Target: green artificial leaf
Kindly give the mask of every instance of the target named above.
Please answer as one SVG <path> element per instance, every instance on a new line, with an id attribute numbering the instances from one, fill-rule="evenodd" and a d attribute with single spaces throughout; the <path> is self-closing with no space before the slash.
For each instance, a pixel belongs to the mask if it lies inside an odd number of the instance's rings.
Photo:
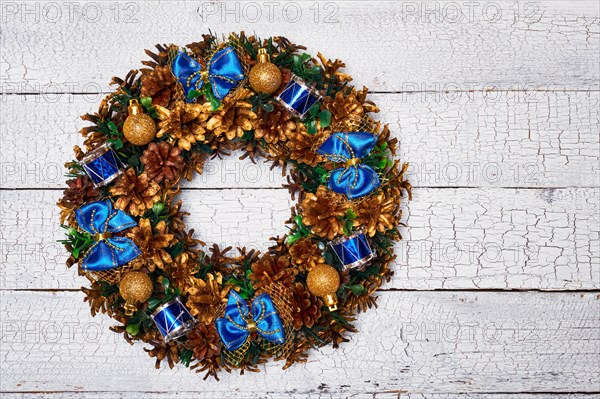
<path id="1" fill-rule="evenodd" d="M 300 233 L 296 233 L 293 235 L 291 235 L 287 237 L 287 243 L 291 245 L 295 243 L 297 240 L 301 238 L 301 234 Z"/>
<path id="2" fill-rule="evenodd" d="M 109 121 L 107 124 L 108 127 L 112 134 L 113 133 L 118 133 L 118 129 L 116 125 L 113 121 Z"/>
<path id="3" fill-rule="evenodd" d="M 309 110 L 309 115 L 316 118 L 319 113 L 320 108 L 321 104 L 318 102 L 317 101 Z"/>
<path id="4" fill-rule="evenodd" d="M 148 109 L 151 107 L 152 103 L 152 98 L 148 96 L 144 97 L 143 96 L 140 100 L 141 105 L 145 108 Z"/>
<path id="5" fill-rule="evenodd" d="M 367 290 L 363 285 L 357 284 L 353 284 L 355 285 L 350 285 L 346 287 L 351 291 L 353 295 L 358 296 L 359 296 L 367 292 Z"/>
<path id="6" fill-rule="evenodd" d="M 194 89 L 192 89 L 188 91 L 187 98 L 189 100 L 193 100 L 200 96 L 201 96 L 202 93 Z"/>
<path id="7" fill-rule="evenodd" d="M 317 125 L 315 120 L 314 119 L 309 121 L 307 128 L 307 133 L 311 135 L 313 135 L 317 133 Z"/>
<path id="8" fill-rule="evenodd" d="M 136 323 L 137 324 L 131 324 L 127 325 L 126 330 L 130 335 L 135 336 L 139 333 L 140 329 L 140 325 Z"/>
<path id="9" fill-rule="evenodd" d="M 348 209 L 346 213 L 347 218 L 353 220 L 357 218 L 357 214 L 351 209 Z"/>
<path id="10" fill-rule="evenodd" d="M 345 235 L 349 235 L 352 234 L 353 228 L 353 221 L 349 219 L 347 219 L 344 225 L 344 233 Z"/>
<path id="11" fill-rule="evenodd" d="M 165 208 L 165 204 L 161 202 L 157 202 L 153 205 L 152 210 L 153 212 L 156 217 L 158 217 L 161 215 Z"/>
<path id="12" fill-rule="evenodd" d="M 269 103 L 263 103 L 262 106 L 263 110 L 268 113 L 272 112 L 274 109 L 274 108 L 273 104 Z"/>
<path id="13" fill-rule="evenodd" d="M 323 128 L 330 126 L 331 122 L 332 115 L 330 111 L 329 110 L 325 110 L 321 112 L 320 111 L 319 116 L 320 126 Z"/>
<path id="14" fill-rule="evenodd" d="M 123 143 L 121 139 L 116 139 L 114 140 L 110 140 L 113 145 L 114 149 L 117 150 L 122 149 L 123 147 Z"/>
<path id="15" fill-rule="evenodd" d="M 161 302 L 161 299 L 157 298 L 152 298 L 148 300 L 148 310 L 152 310 L 156 308 Z"/>
<path id="16" fill-rule="evenodd" d="M 166 291 L 167 290 L 168 290 L 170 286 L 170 282 L 168 278 L 164 277 L 162 279 L 162 284 Z"/>
<path id="17" fill-rule="evenodd" d="M 140 166 L 140 160 L 138 156 L 134 154 L 135 155 L 130 156 L 128 160 L 128 164 L 133 167 L 138 168 L 136 167 Z"/>

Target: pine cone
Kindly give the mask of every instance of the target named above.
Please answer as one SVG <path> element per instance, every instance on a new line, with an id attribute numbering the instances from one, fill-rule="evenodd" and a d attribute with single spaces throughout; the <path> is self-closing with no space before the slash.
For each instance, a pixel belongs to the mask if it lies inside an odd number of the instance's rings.
<path id="1" fill-rule="evenodd" d="M 155 368 L 159 369 L 162 361 L 166 358 L 168 364 L 171 369 L 179 362 L 179 354 L 178 343 L 174 341 L 167 343 L 161 340 L 152 340 L 148 342 L 152 347 L 151 349 L 143 348 L 148 353 L 150 357 L 156 357 Z"/>
<path id="2" fill-rule="evenodd" d="M 254 122 L 254 127 L 255 131 L 254 136 L 258 139 L 264 139 L 269 144 L 276 144 L 281 141 L 286 141 L 288 136 L 292 134 L 296 128 L 296 123 L 289 112 L 278 105 L 274 111 L 267 113 L 265 112 L 262 118 L 256 119 Z"/>
<path id="3" fill-rule="evenodd" d="M 388 198 L 383 192 L 378 195 L 366 198 L 357 209 L 357 217 L 354 221 L 354 226 L 363 228 L 369 237 L 373 237 L 377 231 L 384 233 L 387 229 L 392 229 L 397 225 L 400 214 L 400 196 L 393 195 L 394 189 L 386 190 L 390 195 Z"/>
<path id="4" fill-rule="evenodd" d="M 166 248 L 172 245 L 174 238 L 173 234 L 168 234 L 168 229 L 165 221 L 160 221 L 156 227 L 156 235 L 154 233 L 149 219 L 141 218 L 138 223 L 138 226 L 134 227 L 127 233 L 127 237 L 133 240 L 142 253 L 142 258 L 145 262 L 147 267 L 150 272 L 154 271 L 156 267 L 164 269 L 166 264 L 172 263 L 172 259 Z"/>
<path id="5" fill-rule="evenodd" d="M 311 294 L 302 283 L 297 282 L 292 289 L 293 297 L 293 312 L 292 310 L 293 321 L 292 325 L 296 330 L 300 330 L 304 326 L 312 328 L 316 320 L 318 320 L 321 316 L 321 311 L 322 303 L 320 299 L 314 295 Z"/>
<path id="6" fill-rule="evenodd" d="M 164 179 L 171 180 L 176 180 L 179 176 L 179 171 L 184 167 L 184 162 L 181 153 L 181 148 L 172 146 L 165 142 L 155 143 L 150 143 L 140 159 L 144 166 L 144 170 L 148 177 L 157 183 L 161 183 Z"/>
<path id="7" fill-rule="evenodd" d="M 366 88 L 357 92 L 354 87 L 345 97 L 341 91 L 336 94 L 335 98 L 327 97 L 323 100 L 324 107 L 332 113 L 332 125 L 337 126 L 348 122 L 352 123 L 361 120 L 364 114 L 370 112 L 378 112 L 379 110 L 373 102 L 365 100 L 368 92 Z"/>
<path id="8" fill-rule="evenodd" d="M 65 208 L 74 209 L 84 204 L 98 199 L 99 195 L 88 176 L 78 176 L 77 178 L 69 180 L 66 183 L 68 187 L 63 193 L 64 194 L 61 203 Z"/>
<path id="9" fill-rule="evenodd" d="M 214 323 L 206 324 L 198 323 L 188 335 L 188 342 L 192 349 L 194 356 L 197 360 L 203 360 L 207 358 L 212 358 L 220 355 L 223 345 L 215 326 Z"/>
<path id="10" fill-rule="evenodd" d="M 253 283 L 254 288 L 258 290 L 271 284 L 279 282 L 284 287 L 291 287 L 294 281 L 296 272 L 295 269 L 291 268 L 290 267 L 288 258 L 284 256 L 274 257 L 266 253 L 262 258 L 252 264 L 251 268 L 252 272 L 250 273 L 249 278 Z"/>
<path id="11" fill-rule="evenodd" d="M 181 101 L 176 103 L 175 107 L 171 110 L 161 106 L 156 106 L 159 120 L 158 126 L 159 130 L 156 137 L 160 138 L 166 135 L 176 142 L 180 148 L 189 151 L 192 145 L 198 142 L 203 142 L 205 138 L 205 129 L 206 121 L 210 115 L 210 103 L 199 104 L 193 103 L 186 103 Z"/>
<path id="12" fill-rule="evenodd" d="M 185 164 L 182 175 L 184 178 L 190 181 L 193 179 L 194 172 L 197 172 L 198 174 L 202 174 L 204 164 L 208 157 L 206 153 L 198 151 L 194 151 L 189 155 L 188 160 Z"/>
<path id="13" fill-rule="evenodd" d="M 323 162 L 323 157 L 315 152 L 313 148 L 317 142 L 319 142 L 322 137 L 322 133 L 319 132 L 314 135 L 307 134 L 305 126 L 301 123 L 297 123 L 296 126 L 296 130 L 288 136 L 288 140 L 286 144 L 290 151 L 290 158 L 299 162 L 313 167 L 317 165 L 317 163 Z"/>
<path id="14" fill-rule="evenodd" d="M 190 311 L 200 323 L 204 323 L 208 324 L 213 322 L 217 315 L 222 309 L 226 303 L 228 293 L 231 287 L 223 286 L 222 275 L 219 273 L 214 274 L 208 273 L 205 279 L 200 279 L 196 278 L 190 281 L 188 290 L 188 298 L 186 304 Z"/>
<path id="15" fill-rule="evenodd" d="M 152 101 L 153 105 L 167 106 L 170 101 L 172 93 L 172 87 L 176 81 L 169 66 L 158 66 L 154 69 L 146 69 L 142 70 L 141 87 L 141 96 L 150 96 L 154 100 Z"/>
<path id="16" fill-rule="evenodd" d="M 321 254 L 321 251 L 315 242 L 308 238 L 302 238 L 292 245 L 289 250 L 291 258 L 292 264 L 298 267 L 299 271 L 308 271 L 319 263 L 325 263 L 325 261 Z"/>
<path id="17" fill-rule="evenodd" d="M 222 103 L 222 107 L 220 111 L 212 116 L 207 122 L 206 129 L 212 132 L 218 139 L 218 141 L 231 140 L 237 137 L 242 137 L 244 131 L 248 131 L 253 129 L 253 122 L 258 116 L 251 110 L 252 104 L 239 98 L 249 97 L 250 93 L 249 89 L 242 89 L 234 96 L 229 96 L 224 99 Z"/>
<path id="18" fill-rule="evenodd" d="M 319 186 L 316 194 L 306 193 L 305 198 L 300 205 L 303 222 L 307 225 L 312 226 L 312 232 L 318 236 L 332 240 L 338 235 L 343 234 L 343 222 L 340 220 L 344 217 L 349 206 L 345 198 L 341 195 L 329 190 L 323 186 Z"/>
<path id="19" fill-rule="evenodd" d="M 145 172 L 138 176 L 133 168 L 129 168 L 118 180 L 115 185 L 110 188 L 111 195 L 119 197 L 115 203 L 115 207 L 124 211 L 133 216 L 141 216 L 147 210 L 151 209 L 155 202 L 160 201 L 160 186 L 155 182 L 149 179 Z"/>

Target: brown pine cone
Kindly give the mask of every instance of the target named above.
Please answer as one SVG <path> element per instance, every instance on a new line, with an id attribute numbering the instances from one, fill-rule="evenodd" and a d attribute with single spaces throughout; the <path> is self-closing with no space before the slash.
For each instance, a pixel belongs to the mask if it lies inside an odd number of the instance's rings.
<path id="1" fill-rule="evenodd" d="M 302 283 L 297 282 L 292 289 L 293 296 L 292 309 L 293 322 L 292 325 L 296 330 L 300 330 L 304 326 L 311 328 L 314 324 L 321 316 L 321 311 L 322 303 L 320 299 L 314 295 L 311 294 Z"/>
<path id="2" fill-rule="evenodd" d="M 151 142 L 140 158 L 144 166 L 144 170 L 148 177 L 158 183 L 160 183 L 164 180 L 176 180 L 179 175 L 179 171 L 184 167 L 184 161 L 181 155 L 181 148 L 172 146 L 166 142 L 155 143 Z"/>
<path id="3" fill-rule="evenodd" d="M 296 123 L 290 113 L 281 107 L 276 105 L 275 111 L 264 113 L 263 117 L 259 118 L 254 121 L 254 127 L 255 131 L 254 136 L 258 139 L 264 139 L 269 144 L 276 144 L 281 141 L 286 141 L 288 136 L 292 134 L 296 128 Z"/>
<path id="4" fill-rule="evenodd" d="M 343 234 L 343 225 L 342 218 L 344 217 L 349 206 L 344 196 L 329 190 L 323 186 L 319 186 L 316 193 L 307 193 L 304 199 L 300 204 L 301 212 L 303 216 L 303 222 L 307 225 L 312 226 L 313 233 L 329 240 L 333 240 L 338 235 Z"/>
<path id="5" fill-rule="evenodd" d="M 172 87 L 176 81 L 168 66 L 158 66 L 154 69 L 146 69 L 142 70 L 141 86 L 141 96 L 148 96 L 152 97 L 154 105 L 167 106 L 170 101 L 172 93 Z"/>
<path id="6" fill-rule="evenodd" d="M 74 209 L 84 204 L 98 199 L 99 195 L 88 176 L 77 176 L 79 177 L 67 181 L 68 188 L 64 190 L 63 194 L 64 194 L 61 204 L 67 208 Z"/>
<path id="7" fill-rule="evenodd" d="M 295 278 L 296 270 L 290 267 L 288 258 L 284 256 L 274 257 L 266 253 L 262 258 L 252 264 L 251 268 L 252 272 L 250 273 L 249 278 L 253 283 L 254 288 L 258 290 L 267 286 L 270 284 L 278 282 L 285 287 L 291 287 Z"/>
<path id="8" fill-rule="evenodd" d="M 194 355 L 197 360 L 202 360 L 219 356 L 223 345 L 218 334 L 214 323 L 206 324 L 198 323 L 188 335 L 188 341 Z"/>
<path id="9" fill-rule="evenodd" d="M 160 186 L 152 180 L 144 173 L 138 176 L 133 168 L 129 168 L 117 181 L 115 185 L 110 188 L 111 195 L 120 197 L 115 201 L 115 207 L 124 211 L 133 216 L 139 216 L 143 215 L 145 211 L 151 209 L 155 202 L 160 201 Z"/>
<path id="10" fill-rule="evenodd" d="M 308 271 L 314 267 L 317 263 L 325 263 L 317 244 L 309 238 L 302 238 L 292 245 L 289 250 L 292 263 L 301 271 Z"/>

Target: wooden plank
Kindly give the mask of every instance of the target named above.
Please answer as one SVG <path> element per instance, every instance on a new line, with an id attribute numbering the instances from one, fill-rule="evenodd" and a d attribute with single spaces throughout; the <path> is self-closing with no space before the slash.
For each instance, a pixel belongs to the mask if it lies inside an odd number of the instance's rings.
<path id="1" fill-rule="evenodd" d="M 511 392 L 594 392 L 600 383 L 598 349 L 600 342 L 598 294 L 586 293 L 565 294 L 515 293 L 385 292 L 380 295 L 379 308 L 360 315 L 358 321 L 359 332 L 338 350 L 327 348 L 312 352 L 308 363 L 282 372 L 280 363 L 268 366 L 265 373 L 243 375 L 223 373 L 220 382 L 209 380 L 202 382 L 199 376 L 184 368 L 153 370 L 154 361 L 143 352 L 140 343 L 131 347 L 107 329 L 114 322 L 104 315 L 91 319 L 81 293 L 2 292 L 2 345 L 0 349 L 2 377 L 1 390 L 13 392 L 65 391 L 104 392 L 162 392 L 197 391 L 208 397 L 243 397 L 264 392 L 266 397 L 279 397 L 284 393 L 305 397 L 384 393 Z"/>
<path id="2" fill-rule="evenodd" d="M 464 2 L 442 1 L 431 4 L 420 2 L 371 1 L 359 3 L 355 1 L 269 3 L 242 1 L 229 4 L 223 1 L 209 2 L 160 2 L 140 1 L 58 3 L 52 2 L 5 2 L 2 7 L 3 27 L 2 93 L 55 92 L 90 92 L 105 90 L 112 75 L 124 75 L 129 69 L 141 66 L 140 61 L 145 58 L 143 49 L 152 47 L 155 42 L 185 44 L 196 40 L 209 29 L 219 34 L 242 30 L 263 36 L 282 35 L 307 46 L 311 53 L 322 52 L 329 57 L 344 59 L 359 86 L 364 84 L 377 91 L 448 90 L 485 90 L 493 87 L 514 90 L 538 88 L 596 89 L 599 78 L 599 7 L 596 1 L 557 1 L 517 2 L 510 0 L 491 2 Z"/>
<path id="3" fill-rule="evenodd" d="M 441 187 L 598 187 L 600 171 L 600 149 L 598 145 L 598 130 L 600 126 L 600 92 L 536 92 L 526 99 L 518 93 L 504 92 L 500 98 L 492 99 L 462 92 L 459 97 L 438 97 L 433 94 L 378 94 L 372 96 L 382 110 L 379 118 L 390 125 L 394 135 L 400 139 L 399 159 L 410 163 L 409 177 L 414 186 Z M 0 173 L 0 185 L 11 188 L 64 188 L 63 163 L 73 158 L 72 147 L 83 142 L 77 131 L 86 124 L 78 116 L 96 109 L 101 97 L 63 94 L 56 97 L 40 96 L 3 96 L 0 123 L 2 163 Z M 206 163 L 205 173 L 194 180 L 189 186 L 202 188 L 281 187 L 283 180 L 280 167 L 273 170 L 262 162 L 238 161 L 238 153 L 223 160 L 212 160 Z"/>
<path id="4" fill-rule="evenodd" d="M 498 189 L 419 189 L 414 191 L 414 199 L 405 209 L 405 220 L 410 227 L 401 231 L 405 239 L 396 246 L 395 277 L 384 288 L 427 290 L 438 289 L 509 289 L 572 290 L 595 289 L 600 288 L 599 207 L 600 189 L 580 189 L 554 190 Z M 65 266 L 66 251 L 55 241 L 63 237 L 64 231 L 58 226 L 58 209 L 54 205 L 61 193 L 57 191 L 2 191 L 0 220 L 1 226 L 1 250 L 3 267 L 0 277 L 0 289 L 53 289 L 78 288 L 87 281 Z M 211 245 L 211 240 L 222 246 L 243 246 L 266 250 L 269 237 L 284 233 L 292 202 L 285 190 L 232 190 L 187 191 L 182 194 L 185 209 L 189 211 L 188 226 L 195 229 L 200 239 Z"/>
<path id="5" fill-rule="evenodd" d="M 318 398 L 329 398 L 378 399 L 598 399 L 600 395 L 594 393 L 562 394 L 551 394 L 547 393 L 537 394 L 507 393 L 426 393 L 400 393 L 396 392 L 366 393 L 354 392 L 350 394 L 340 394 L 333 392 L 304 393 L 301 397 L 305 399 Z M 15 392 L 3 393 L 3 399 L 21 399 L 25 398 L 48 399 L 131 399 L 137 399 L 141 397 L 145 399 L 186 399 L 200 396 L 204 399 L 243 398 L 247 398 L 248 393 L 227 392 L 225 397 L 223 392 L 212 392 L 184 391 L 174 392 L 80 392 L 33 392 L 21 393 Z M 264 399 L 276 399 L 299 398 L 298 394 L 291 392 L 253 392 L 252 397 Z"/>

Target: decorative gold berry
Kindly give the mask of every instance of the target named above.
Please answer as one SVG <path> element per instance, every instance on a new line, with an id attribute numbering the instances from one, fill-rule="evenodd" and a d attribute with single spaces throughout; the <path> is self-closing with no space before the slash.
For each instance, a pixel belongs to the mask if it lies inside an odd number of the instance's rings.
<path id="1" fill-rule="evenodd" d="M 257 64 L 250 70 L 249 77 L 250 84 L 255 91 L 259 93 L 272 94 L 279 88 L 282 82 L 282 73 L 276 65 L 270 62 L 270 58 L 264 47 L 258 50 Z"/>
<path id="2" fill-rule="evenodd" d="M 123 133 L 126 139 L 131 143 L 138 146 L 142 146 L 150 143 L 155 138 L 156 132 L 156 125 L 152 118 L 148 115 L 143 113 L 143 108 L 136 99 L 131 100 L 128 110 L 130 114 L 125 121 L 123 127 Z"/>

